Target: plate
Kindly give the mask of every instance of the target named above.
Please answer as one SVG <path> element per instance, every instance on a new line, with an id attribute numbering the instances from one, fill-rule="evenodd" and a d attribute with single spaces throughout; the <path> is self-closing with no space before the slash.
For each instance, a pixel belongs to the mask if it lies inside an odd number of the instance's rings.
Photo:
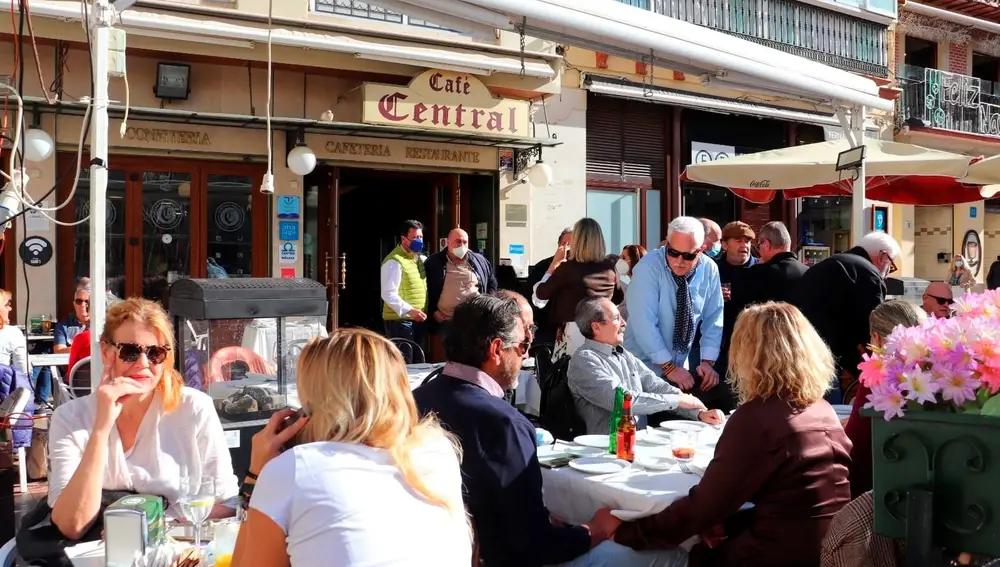
<path id="1" fill-rule="evenodd" d="M 609 455 L 598 457 L 582 457 L 569 462 L 569 466 L 575 469 L 588 474 L 607 474 L 621 472 L 629 469 L 633 466 L 626 461 L 617 459 Z"/>
<path id="2" fill-rule="evenodd" d="M 547 446 L 542 446 L 537 448 L 537 457 L 539 461 L 543 461 L 551 459 L 557 459 L 566 456 L 568 452 L 565 447 L 557 447 L 553 445 L 549 445 Z"/>
<path id="3" fill-rule="evenodd" d="M 670 431 L 700 432 L 703 429 L 709 425 L 702 422 L 688 421 L 667 421 L 660 423 L 660 428 Z"/>
<path id="4" fill-rule="evenodd" d="M 647 429 L 643 435 L 639 436 L 637 440 L 640 442 L 651 445 L 663 446 L 670 445 L 671 441 L 667 432 L 663 432 L 652 429 Z"/>
<path id="5" fill-rule="evenodd" d="M 565 452 L 571 456 L 580 457 L 594 457 L 607 454 L 607 448 L 598 449 L 600 448 L 582 446 L 574 447 L 571 446 L 567 448 Z"/>
<path id="6" fill-rule="evenodd" d="M 660 471 L 668 470 L 677 465 L 677 461 L 673 458 L 668 456 L 636 455 L 635 463 L 646 469 Z"/>
<path id="7" fill-rule="evenodd" d="M 599 448 L 607 450 L 609 443 L 609 439 L 608 435 L 593 434 L 595 435 L 584 435 L 576 437 L 573 441 L 575 444 L 587 447 Z"/>

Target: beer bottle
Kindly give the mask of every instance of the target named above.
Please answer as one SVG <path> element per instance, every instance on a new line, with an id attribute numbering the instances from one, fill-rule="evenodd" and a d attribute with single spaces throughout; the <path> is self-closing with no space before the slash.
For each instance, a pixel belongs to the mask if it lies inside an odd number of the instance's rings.
<path id="1" fill-rule="evenodd" d="M 608 454 L 616 454 L 617 448 L 617 441 L 618 423 L 621 415 L 624 397 L 624 389 L 620 387 L 616 387 L 615 394 L 615 403 L 613 412 L 612 412 L 609 424 L 609 441 Z"/>
<path id="2" fill-rule="evenodd" d="M 625 392 L 622 407 L 622 412 L 617 427 L 617 443 L 616 452 L 617 458 L 630 462 L 634 461 L 634 448 L 636 440 L 636 425 L 632 413 L 632 396 L 629 392 Z"/>

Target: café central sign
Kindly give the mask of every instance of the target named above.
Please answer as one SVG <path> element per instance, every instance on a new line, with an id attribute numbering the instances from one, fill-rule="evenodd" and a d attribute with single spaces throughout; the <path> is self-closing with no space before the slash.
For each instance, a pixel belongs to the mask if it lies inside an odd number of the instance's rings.
<path id="1" fill-rule="evenodd" d="M 530 113 L 532 105 L 527 101 L 494 97 L 479 79 L 469 74 L 438 70 L 429 70 L 415 77 L 407 87 L 370 83 L 365 83 L 363 89 L 363 122 L 371 124 L 392 125 L 467 132 L 516 137 L 531 137 Z"/>
<path id="2" fill-rule="evenodd" d="M 349 162 L 430 166 L 428 167 L 485 170 L 498 170 L 498 150 L 493 147 L 467 146 L 453 144 L 387 139 L 336 136 L 338 137 L 322 136 L 320 145 L 313 142 L 314 138 L 308 137 L 307 141 L 313 147 L 322 147 L 326 152 L 316 152 L 320 159 L 338 160 Z"/>

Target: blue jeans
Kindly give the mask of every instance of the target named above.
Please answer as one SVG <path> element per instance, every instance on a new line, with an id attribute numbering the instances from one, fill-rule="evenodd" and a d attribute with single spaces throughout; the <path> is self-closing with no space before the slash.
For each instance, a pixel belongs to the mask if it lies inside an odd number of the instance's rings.
<path id="1" fill-rule="evenodd" d="M 46 366 L 34 367 L 32 370 L 32 386 L 34 390 L 36 407 L 41 407 L 44 403 L 47 407 L 48 401 L 51 397 L 52 391 L 52 377 L 50 367 Z"/>
<path id="2" fill-rule="evenodd" d="M 560 564 L 556 567 L 686 567 L 688 563 L 687 552 L 680 548 L 666 550 L 646 551 L 637 551 L 611 541 L 604 541 L 587 553 L 571 561 Z"/>

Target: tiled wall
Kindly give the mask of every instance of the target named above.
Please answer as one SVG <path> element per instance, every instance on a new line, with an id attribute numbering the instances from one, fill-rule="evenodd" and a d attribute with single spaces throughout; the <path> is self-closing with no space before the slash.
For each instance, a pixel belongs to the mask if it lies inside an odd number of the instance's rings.
<path id="1" fill-rule="evenodd" d="M 954 245 L 953 226 L 953 210 L 951 206 L 945 206 L 925 207 L 919 206 L 914 208 L 914 277 L 930 280 L 943 279 L 947 274 L 948 264 L 938 262 L 937 257 L 939 253 L 952 254 Z"/>

